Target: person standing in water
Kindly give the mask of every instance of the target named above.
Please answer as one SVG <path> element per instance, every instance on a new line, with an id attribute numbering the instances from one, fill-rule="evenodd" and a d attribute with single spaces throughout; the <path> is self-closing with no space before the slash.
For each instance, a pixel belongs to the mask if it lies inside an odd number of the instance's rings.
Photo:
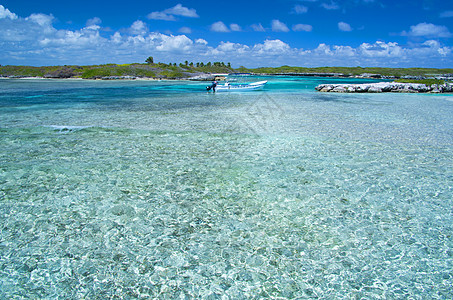
<path id="1" fill-rule="evenodd" d="M 214 81 L 211 85 L 207 87 L 207 91 L 211 90 L 212 89 L 215 94 L 215 89 L 217 85 L 217 81 Z"/>

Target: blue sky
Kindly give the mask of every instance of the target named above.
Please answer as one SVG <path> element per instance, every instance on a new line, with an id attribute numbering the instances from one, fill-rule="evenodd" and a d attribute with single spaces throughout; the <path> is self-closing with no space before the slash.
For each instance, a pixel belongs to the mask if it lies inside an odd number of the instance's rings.
<path id="1" fill-rule="evenodd" d="M 195 0 L 159 1 L 81 0 L 75 1 L 37 0 L 0 0 L 0 64 L 32 65 L 94 64 L 143 62 L 149 56 L 153 56 L 155 61 L 167 62 L 182 62 L 186 60 L 196 62 L 220 61 L 229 62 L 236 67 L 243 65 L 247 67 L 288 65 L 313 67 L 320 66 L 446 67 L 453 68 L 453 1 L 437 0 L 414 1 L 362 0 L 317 0 L 207 1 Z"/>

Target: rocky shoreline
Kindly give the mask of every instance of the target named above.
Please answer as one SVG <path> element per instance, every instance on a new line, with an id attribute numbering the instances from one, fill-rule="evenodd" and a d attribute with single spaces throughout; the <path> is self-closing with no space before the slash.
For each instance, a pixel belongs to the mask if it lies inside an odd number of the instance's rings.
<path id="1" fill-rule="evenodd" d="M 316 90 L 320 92 L 352 93 L 383 93 L 387 92 L 400 93 L 453 93 L 453 83 L 435 84 L 429 85 L 417 83 L 409 83 L 387 82 L 379 82 L 377 83 L 349 84 L 322 84 L 315 87 Z"/>

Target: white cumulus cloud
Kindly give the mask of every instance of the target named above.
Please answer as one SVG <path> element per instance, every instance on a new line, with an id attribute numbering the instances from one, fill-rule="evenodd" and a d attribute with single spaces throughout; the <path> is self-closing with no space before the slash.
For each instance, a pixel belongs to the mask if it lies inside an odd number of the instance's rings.
<path id="1" fill-rule="evenodd" d="M 197 18 L 199 17 L 195 9 L 184 7 L 180 4 L 177 4 L 177 5 L 171 8 L 164 10 L 165 13 L 173 15 L 188 17 L 193 18 Z"/>
<path id="2" fill-rule="evenodd" d="M 453 11 L 451 10 L 449 11 L 445 11 L 441 13 L 440 12 L 440 17 L 442 18 L 446 18 L 453 17 Z"/>
<path id="3" fill-rule="evenodd" d="M 178 36 L 159 34 L 154 34 L 154 35 L 158 41 L 159 45 L 156 46 L 156 50 L 168 52 L 171 52 L 176 51 L 176 52 L 189 50 L 193 43 L 193 41 L 186 36 L 184 35 L 178 35 Z"/>
<path id="4" fill-rule="evenodd" d="M 241 25 L 240 27 L 238 24 L 232 23 L 234 24 L 230 24 L 230 27 L 231 31 L 242 31 Z"/>
<path id="5" fill-rule="evenodd" d="M 241 44 L 239 43 L 225 42 L 221 42 L 215 49 L 211 49 L 211 51 L 208 51 L 208 54 L 220 57 L 224 55 L 228 55 L 228 57 L 235 56 L 241 56 L 245 54 L 243 53 L 248 53 L 250 48 L 246 45 Z"/>
<path id="6" fill-rule="evenodd" d="M 257 52 L 259 54 L 282 54 L 286 52 L 290 51 L 291 47 L 286 43 L 278 39 L 272 40 L 267 40 L 269 39 L 265 40 L 263 44 L 258 44 L 254 45 L 253 50 Z"/>
<path id="7" fill-rule="evenodd" d="M 206 45 L 209 43 L 205 40 L 200 38 L 201 39 L 197 39 L 195 42 L 199 44 Z"/>
<path id="8" fill-rule="evenodd" d="M 277 32 L 288 32 L 289 30 L 289 29 L 286 24 L 280 21 L 275 19 L 276 20 L 273 20 L 271 24 L 272 26 L 272 31 Z"/>
<path id="9" fill-rule="evenodd" d="M 11 12 L 2 5 L 0 5 L 0 19 L 8 18 L 9 19 L 14 20 L 18 18 L 19 17 L 15 14 Z"/>
<path id="10" fill-rule="evenodd" d="M 327 10 L 336 10 L 340 9 L 340 6 L 335 2 L 331 1 L 330 3 L 322 3 L 321 6 Z"/>
<path id="11" fill-rule="evenodd" d="M 311 25 L 305 24 L 296 24 L 292 26 L 293 31 L 300 31 L 311 32 L 313 28 Z"/>
<path id="12" fill-rule="evenodd" d="M 236 45 L 240 46 L 240 44 L 233 43 L 229 42 L 221 42 L 219 46 L 216 48 L 222 51 L 233 51 L 237 48 L 235 47 Z"/>
<path id="13" fill-rule="evenodd" d="M 321 55 L 333 55 L 333 53 L 329 45 L 325 44 L 326 43 L 320 43 L 317 48 L 312 51 L 316 54 Z"/>
<path id="14" fill-rule="evenodd" d="M 99 17 L 95 17 L 93 18 L 92 18 L 88 20 L 87 19 L 86 25 L 87 27 L 92 26 L 99 25 L 103 22 L 102 21 Z"/>
<path id="15" fill-rule="evenodd" d="M 167 14 L 163 12 L 151 12 L 148 16 L 147 15 L 148 19 L 159 20 L 172 21 L 176 21 L 176 18 L 172 15 Z"/>
<path id="16" fill-rule="evenodd" d="M 40 25 L 40 26 L 47 27 L 51 25 L 54 19 L 54 17 L 50 15 L 40 14 L 33 14 L 26 18 L 27 21 L 31 21 L 36 23 Z"/>
<path id="17" fill-rule="evenodd" d="M 130 30 L 131 34 L 136 35 L 143 35 L 147 33 L 148 31 L 147 25 L 142 21 L 138 20 L 131 25 Z"/>
<path id="18" fill-rule="evenodd" d="M 195 9 L 185 7 L 180 4 L 177 4 L 177 5 L 171 8 L 160 11 L 152 12 L 146 16 L 150 19 L 159 20 L 172 21 L 176 21 L 176 16 L 188 17 L 193 18 L 197 18 L 199 17 Z"/>
<path id="19" fill-rule="evenodd" d="M 420 37 L 443 38 L 447 38 L 452 36 L 447 27 L 442 25 L 435 25 L 430 23 L 426 23 L 424 22 L 410 27 L 410 31 L 409 32 L 403 31 L 402 34 L 403 36 Z"/>
<path id="20" fill-rule="evenodd" d="M 339 22 L 338 25 L 338 29 L 341 31 L 347 32 L 352 31 L 352 30 L 351 26 L 347 23 L 343 22 Z"/>
<path id="21" fill-rule="evenodd" d="M 303 14 L 308 12 L 308 8 L 307 7 L 302 5 L 296 4 L 293 9 L 292 12 L 296 14 Z"/>
<path id="22" fill-rule="evenodd" d="M 421 52 L 425 52 L 425 56 L 427 51 L 429 52 L 433 52 L 438 54 L 442 57 L 445 57 L 449 55 L 453 52 L 453 49 L 449 47 L 442 47 L 440 43 L 438 41 L 432 40 L 427 40 L 429 41 L 425 41 L 419 49 Z M 420 53 L 420 56 L 423 56 L 423 53 Z"/>
<path id="23" fill-rule="evenodd" d="M 347 57 L 351 57 L 356 55 L 356 50 L 350 46 L 340 46 L 337 45 L 333 46 L 333 47 L 335 55 Z"/>
<path id="24" fill-rule="evenodd" d="M 263 27 L 261 23 L 257 24 L 252 24 L 251 26 L 254 31 L 259 32 L 265 32 L 265 28 Z"/>
<path id="25" fill-rule="evenodd" d="M 403 49 L 395 42 L 391 42 L 387 43 L 380 41 L 378 41 L 373 44 L 363 43 L 360 45 L 358 50 L 360 54 L 370 57 L 397 57 L 403 55 Z"/>
<path id="26" fill-rule="evenodd" d="M 216 32 L 228 32 L 230 31 L 226 25 L 221 21 L 219 21 L 214 23 L 210 26 L 210 30 Z"/>

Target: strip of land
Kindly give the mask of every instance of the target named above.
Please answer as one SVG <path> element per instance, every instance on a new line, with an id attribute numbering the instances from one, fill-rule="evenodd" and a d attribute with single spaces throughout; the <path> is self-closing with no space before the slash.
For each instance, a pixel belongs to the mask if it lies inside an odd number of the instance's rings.
<path id="1" fill-rule="evenodd" d="M 389 68 L 369 67 L 365 68 L 361 67 L 325 67 L 309 68 L 303 67 L 281 66 L 282 67 L 249 69 L 242 67 L 238 68 L 237 71 L 242 72 L 250 72 L 255 74 L 266 75 L 302 76 L 328 77 L 345 78 L 361 78 L 384 79 L 394 80 L 395 79 L 402 79 L 419 80 L 426 79 L 453 80 L 453 69 L 449 68 L 444 69 L 426 68 Z"/>
<path id="2" fill-rule="evenodd" d="M 236 71 L 223 63 L 218 62 L 206 64 L 196 64 L 185 62 L 187 63 L 176 65 L 178 64 L 151 63 L 141 64 L 137 63 L 131 64 L 113 64 L 82 66 L 44 66 L 40 67 L 26 66 L 0 66 L 0 77 L 7 78 L 42 78 L 65 79 L 73 79 L 77 78 L 86 79 L 119 80 L 150 79 L 148 80 L 175 79 L 212 80 L 216 78 L 215 74 L 227 74 Z"/>
<path id="3" fill-rule="evenodd" d="M 212 80 L 216 78 L 215 74 L 245 73 L 260 75 L 305 76 L 351 78 L 396 79 L 402 78 L 416 80 L 431 78 L 442 80 L 453 80 L 453 69 L 413 68 L 392 68 L 330 67 L 310 68 L 286 66 L 271 68 L 246 68 L 242 66 L 238 68 L 232 68 L 230 64 L 226 64 L 222 62 L 195 63 L 186 61 L 185 63 L 153 63 L 113 64 L 82 66 L 71 65 L 59 66 L 44 66 L 40 67 L 26 66 L 0 66 L 0 77 L 7 78 L 22 78 L 26 77 L 41 78 L 53 78 L 60 79 L 71 78 L 116 80 L 121 79 L 125 80 L 140 79 L 178 79 L 201 80 Z"/>

